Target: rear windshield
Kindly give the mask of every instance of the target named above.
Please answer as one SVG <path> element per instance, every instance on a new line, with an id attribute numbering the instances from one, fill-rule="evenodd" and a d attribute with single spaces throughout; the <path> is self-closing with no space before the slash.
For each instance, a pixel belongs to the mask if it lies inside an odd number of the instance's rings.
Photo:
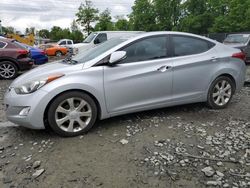
<path id="1" fill-rule="evenodd" d="M 12 44 L 14 44 L 14 46 L 18 47 L 16 48 L 27 49 L 25 46 L 16 41 L 12 41 Z"/>
<path id="2" fill-rule="evenodd" d="M 228 35 L 226 39 L 225 38 L 224 43 L 240 43 L 244 44 L 247 43 L 248 40 L 250 36 L 250 34 L 236 34 L 234 35 Z"/>

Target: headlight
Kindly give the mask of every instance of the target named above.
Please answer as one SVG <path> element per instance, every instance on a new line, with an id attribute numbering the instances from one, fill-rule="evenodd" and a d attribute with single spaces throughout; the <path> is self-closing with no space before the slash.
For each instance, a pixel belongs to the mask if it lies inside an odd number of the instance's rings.
<path id="1" fill-rule="evenodd" d="M 14 88 L 16 93 L 19 94 L 28 94 L 32 93 L 36 91 L 45 85 L 65 75 L 61 74 L 58 74 L 60 75 L 53 75 L 48 77 L 44 79 L 37 80 L 29 82 L 20 86 Z"/>

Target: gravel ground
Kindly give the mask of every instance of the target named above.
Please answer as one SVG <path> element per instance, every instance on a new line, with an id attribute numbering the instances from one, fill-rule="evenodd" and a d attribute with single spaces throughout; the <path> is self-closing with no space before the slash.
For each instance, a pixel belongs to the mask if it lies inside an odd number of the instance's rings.
<path id="1" fill-rule="evenodd" d="M 147 187 L 224 187 L 250 187 L 250 88 L 247 84 L 241 92 L 236 95 L 227 109 L 221 110 L 210 110 L 203 104 L 196 104 L 167 108 L 122 116 L 100 121 L 88 134 L 73 138 L 61 138 L 48 131 L 36 131 L 23 128 L 7 122 L 2 107 L 0 107 L 0 187 L 104 187 Z M 6 88 L 11 82 L 0 80 L 0 103 L 2 103 L 3 95 Z M 248 67 L 248 78 L 250 78 L 250 67 Z"/>

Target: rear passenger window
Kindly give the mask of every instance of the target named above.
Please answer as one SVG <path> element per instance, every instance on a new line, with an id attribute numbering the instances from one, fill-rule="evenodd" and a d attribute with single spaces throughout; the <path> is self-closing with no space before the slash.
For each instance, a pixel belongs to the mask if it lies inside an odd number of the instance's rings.
<path id="1" fill-rule="evenodd" d="M 174 51 L 174 56 L 183 56 L 197 54 L 205 52 L 212 48 L 215 44 L 208 41 L 197 38 L 185 36 L 172 36 L 173 45 Z"/>
<path id="2" fill-rule="evenodd" d="M 72 41 L 68 41 L 68 44 L 71 45 L 72 45 Z"/>
<path id="3" fill-rule="evenodd" d="M 0 43 L 0 48 L 4 48 L 6 44 L 7 43 L 1 42 Z"/>

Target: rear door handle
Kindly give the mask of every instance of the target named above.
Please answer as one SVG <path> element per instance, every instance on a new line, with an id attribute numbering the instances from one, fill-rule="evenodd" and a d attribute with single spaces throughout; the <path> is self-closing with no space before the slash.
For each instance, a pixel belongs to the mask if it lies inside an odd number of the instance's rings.
<path id="1" fill-rule="evenodd" d="M 157 69 L 157 71 L 164 72 L 172 68 L 171 66 L 161 66 L 161 67 Z"/>

